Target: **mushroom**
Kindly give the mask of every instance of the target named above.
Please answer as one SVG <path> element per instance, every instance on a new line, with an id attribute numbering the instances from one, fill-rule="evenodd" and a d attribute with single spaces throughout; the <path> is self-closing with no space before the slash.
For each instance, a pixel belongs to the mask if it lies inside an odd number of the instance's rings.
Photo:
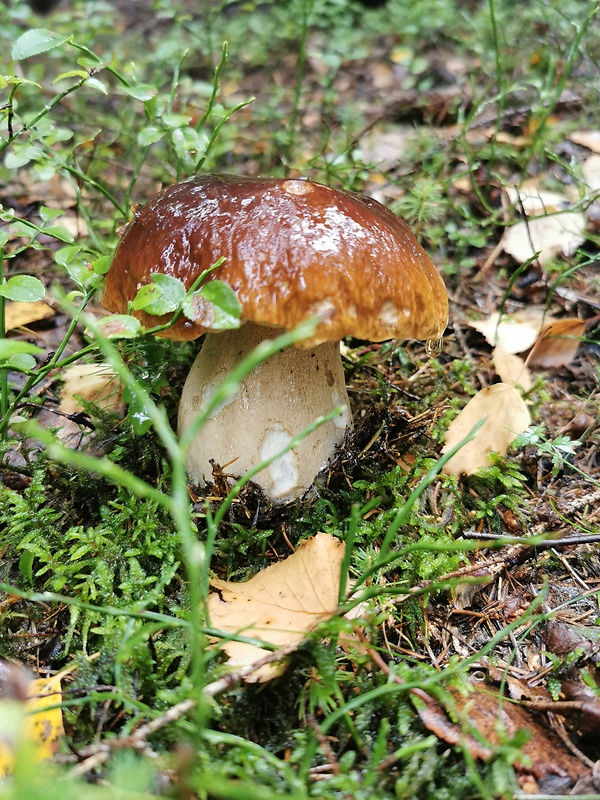
<path id="1" fill-rule="evenodd" d="M 160 334 L 180 341 L 207 335 L 183 387 L 178 424 L 180 433 L 190 425 L 195 415 L 210 402 L 215 390 L 228 373 L 260 343 L 313 317 L 320 320 L 312 335 L 297 346 L 286 349 L 260 365 L 240 385 L 234 397 L 213 412 L 195 438 L 186 458 L 189 475 L 200 483 L 211 476 L 214 462 L 239 476 L 282 449 L 317 418 L 342 405 L 344 411 L 320 427 L 254 477 L 267 496 L 278 503 L 299 496 L 308 489 L 342 441 L 352 421 L 338 342 L 347 335 L 372 341 L 414 338 L 439 340 L 447 324 L 448 304 L 444 282 L 404 221 L 373 199 L 305 180 L 248 178 L 226 175 L 202 175 L 164 189 L 140 211 L 124 233 L 107 276 L 103 302 L 110 311 L 124 313 L 140 288 L 161 272 L 179 278 L 188 289 L 202 272 L 224 258 L 224 263 L 207 278 L 228 282 L 241 304 L 241 328 L 211 333 L 211 312 L 194 321 L 183 317 Z M 169 321 L 140 311 L 132 312 L 146 327 Z"/>

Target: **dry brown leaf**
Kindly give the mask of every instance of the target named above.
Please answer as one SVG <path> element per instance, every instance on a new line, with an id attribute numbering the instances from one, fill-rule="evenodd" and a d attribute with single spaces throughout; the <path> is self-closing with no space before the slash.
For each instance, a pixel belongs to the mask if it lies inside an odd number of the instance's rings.
<path id="1" fill-rule="evenodd" d="M 567 365 L 574 359 L 580 343 L 580 339 L 584 334 L 588 320 L 583 322 L 576 318 L 565 318 L 556 321 L 544 328 L 540 335 L 527 360 L 529 365 L 545 369 L 556 368 Z"/>
<path id="2" fill-rule="evenodd" d="M 501 345 L 507 353 L 519 353 L 529 349 L 535 342 L 544 325 L 554 322 L 554 318 L 546 314 L 542 306 L 531 306 L 513 313 L 500 315 L 498 311 L 491 314 L 486 320 L 469 321 L 468 324 L 483 334 L 489 344 L 495 347 Z"/>
<path id="3" fill-rule="evenodd" d="M 243 583 L 214 580 L 211 585 L 219 591 L 209 595 L 208 609 L 211 626 L 225 632 L 262 640 L 278 647 L 301 643 L 309 631 L 334 614 L 338 606 L 340 569 L 345 547 L 340 540 L 327 534 L 320 533 L 302 543 L 292 555 L 260 572 L 248 581 Z M 266 651 L 258 646 L 229 640 L 221 645 L 229 657 L 228 665 L 235 668 L 255 663 L 266 655 Z M 246 677 L 247 682 L 265 682 L 281 674 L 286 667 L 278 663 L 264 665 Z"/>
<path id="4" fill-rule="evenodd" d="M 532 382 L 530 373 L 523 359 L 517 355 L 508 352 L 499 344 L 494 350 L 492 354 L 492 360 L 496 372 L 503 383 L 520 386 L 526 392 L 530 390 L 532 386 Z"/>
<path id="5" fill-rule="evenodd" d="M 117 376 L 107 364 L 75 364 L 64 372 L 64 384 L 60 394 L 59 410 L 64 415 L 72 415 L 84 411 L 79 397 L 94 403 L 100 408 L 120 414 L 124 414 L 124 404 L 122 398 L 123 388 Z M 64 416 L 55 418 L 53 425 L 57 429 L 57 436 L 66 446 L 79 449 L 83 446 L 85 440 L 93 436 L 93 431 L 88 430 L 84 432 L 78 420 Z"/>
<path id="6" fill-rule="evenodd" d="M 509 187 L 505 189 L 507 195 L 510 201 L 519 211 L 523 211 L 528 218 L 570 210 L 570 201 L 565 195 L 540 189 L 535 181 L 530 181 L 525 183 L 519 188 L 513 187 Z"/>
<path id="7" fill-rule="evenodd" d="M 52 317 L 55 314 L 53 308 L 43 301 L 29 302 L 18 302 L 8 301 L 5 307 L 5 329 L 6 331 Z"/>
<path id="8" fill-rule="evenodd" d="M 600 153 L 600 131 L 590 130 L 584 130 L 571 133 L 568 137 L 573 143 L 583 146 L 595 153 Z"/>
<path id="9" fill-rule="evenodd" d="M 529 788 L 536 794 L 541 790 L 537 782 L 551 780 L 554 776 L 568 778 L 571 786 L 579 779 L 591 773 L 591 769 L 569 750 L 567 746 L 544 720 L 531 711 L 504 698 L 489 686 L 473 686 L 473 692 L 465 696 L 454 690 L 452 692 L 456 707 L 453 713 L 463 722 L 462 726 L 450 720 L 444 709 L 434 700 L 418 704 L 417 710 L 424 725 L 440 739 L 449 743 L 467 748 L 474 758 L 487 761 L 492 755 L 494 746 L 500 746 L 503 734 L 509 740 L 522 730 L 531 734 L 520 748 L 525 758 L 516 760 L 515 767 L 518 775 L 528 774 L 536 780 Z M 463 731 L 465 724 L 477 737 Z"/>
<path id="10" fill-rule="evenodd" d="M 512 441 L 528 427 L 531 421 L 529 412 L 518 390 L 513 386 L 503 383 L 499 383 L 481 390 L 474 396 L 449 426 L 442 452 L 446 453 L 463 440 L 481 419 L 485 419 L 474 438 L 457 452 L 443 467 L 443 472 L 458 477 L 463 474 L 472 474 L 482 467 L 490 466 L 489 454 L 494 452 L 504 455 Z"/>
<path id="11" fill-rule="evenodd" d="M 573 210 L 567 197 L 554 193 L 526 187 L 520 189 L 509 189 L 507 192 L 512 202 L 525 212 L 529 220 L 518 222 L 507 230 L 502 239 L 503 249 L 519 263 L 524 263 L 533 257 L 535 253 L 539 252 L 538 260 L 542 266 L 561 254 L 567 257 L 573 254 L 585 240 L 584 234 L 586 223 L 585 215 Z"/>

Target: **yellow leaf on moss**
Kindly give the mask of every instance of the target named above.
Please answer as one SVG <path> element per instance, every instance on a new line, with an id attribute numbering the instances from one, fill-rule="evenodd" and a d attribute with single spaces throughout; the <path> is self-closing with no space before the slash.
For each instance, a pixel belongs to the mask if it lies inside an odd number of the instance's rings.
<path id="1" fill-rule="evenodd" d="M 300 544 L 292 555 L 260 572 L 248 581 L 243 583 L 214 580 L 211 585 L 219 591 L 209 595 L 208 608 L 211 626 L 230 634 L 237 634 L 267 642 L 277 647 L 300 644 L 308 632 L 335 613 L 338 605 L 340 581 L 340 569 L 345 547 L 337 538 L 322 532 Z M 221 646 L 229 657 L 228 665 L 234 668 L 256 663 L 269 652 L 257 646 L 235 641 L 225 641 Z M 285 668 L 278 663 L 262 666 L 246 678 L 247 682 L 267 681 L 281 674 Z"/>
<path id="2" fill-rule="evenodd" d="M 25 705 L 26 717 L 26 733 L 27 739 L 35 744 L 37 758 L 42 759 L 49 758 L 56 753 L 60 742 L 64 734 L 62 711 L 58 706 L 62 698 L 60 677 L 57 675 L 49 678 L 33 680 L 30 686 L 29 699 Z"/>
<path id="3" fill-rule="evenodd" d="M 531 421 L 529 412 L 519 392 L 514 386 L 502 382 L 483 389 L 474 396 L 449 426 L 442 452 L 446 453 L 463 440 L 480 420 L 484 420 L 475 437 L 457 452 L 443 467 L 443 472 L 458 477 L 463 474 L 471 475 L 481 468 L 490 466 L 490 455 L 493 451 L 503 456 L 514 439 L 526 430 Z"/>
<path id="4" fill-rule="evenodd" d="M 0 700 L 0 777 L 4 777 L 13 771 L 17 754 L 23 752 L 27 758 L 37 761 L 50 758 L 54 755 L 64 734 L 62 710 L 56 706 L 62 701 L 60 675 L 45 679 L 31 680 L 27 686 L 27 699 L 12 698 Z M 12 682 L 21 674 L 27 675 L 26 671 L 15 665 L 8 665 L 7 669 Z"/>

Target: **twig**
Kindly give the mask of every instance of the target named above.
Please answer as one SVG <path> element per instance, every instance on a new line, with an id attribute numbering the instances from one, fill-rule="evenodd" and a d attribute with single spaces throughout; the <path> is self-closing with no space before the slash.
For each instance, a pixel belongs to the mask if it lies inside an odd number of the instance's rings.
<path id="1" fill-rule="evenodd" d="M 538 540 L 531 542 L 525 537 L 517 537 L 508 535 L 487 533 L 479 533 L 475 531 L 465 531 L 462 535 L 465 539 L 474 540 L 493 541 L 503 539 L 507 539 L 511 545 L 517 545 L 523 547 L 541 549 L 550 549 L 556 547 L 561 547 L 600 542 L 600 534 L 593 534 L 551 539 Z"/>

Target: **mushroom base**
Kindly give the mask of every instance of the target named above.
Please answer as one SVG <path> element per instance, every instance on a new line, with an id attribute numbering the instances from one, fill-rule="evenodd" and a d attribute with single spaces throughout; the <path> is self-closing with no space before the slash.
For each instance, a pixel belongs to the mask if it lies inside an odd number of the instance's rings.
<path id="1" fill-rule="evenodd" d="M 279 502 L 298 497 L 308 489 L 340 444 L 352 420 L 338 343 L 323 343 L 310 351 L 293 347 L 276 354 L 256 368 L 239 386 L 233 397 L 213 411 L 189 448 L 186 463 L 190 476 L 200 484 L 212 478 L 211 459 L 229 474 L 240 476 L 279 451 L 317 419 L 342 405 L 345 410 L 333 420 L 322 425 L 302 440 L 299 444 L 256 474 L 253 479 L 271 500 Z M 216 334 L 208 334 L 185 382 L 179 410 L 179 433 L 185 431 L 198 413 L 207 407 L 217 389 L 233 368 L 249 355 L 262 340 L 274 338 L 279 332 L 275 329 L 246 323 L 239 329 Z"/>

